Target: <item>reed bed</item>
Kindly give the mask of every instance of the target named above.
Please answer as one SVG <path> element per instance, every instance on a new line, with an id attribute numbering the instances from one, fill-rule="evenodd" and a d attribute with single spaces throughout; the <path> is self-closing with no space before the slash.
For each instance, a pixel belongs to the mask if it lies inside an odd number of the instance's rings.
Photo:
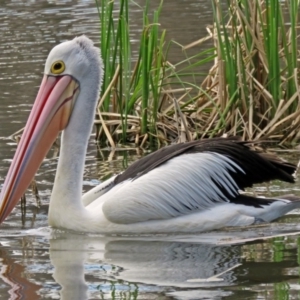
<path id="1" fill-rule="evenodd" d="M 299 39 L 297 32 L 298 28 L 298 15 L 299 1 L 293 0 L 280 2 L 276 1 L 260 1 L 232 0 L 228 2 L 229 14 L 225 16 L 219 1 L 213 0 L 213 6 L 215 22 L 212 31 L 212 37 L 217 53 L 214 64 L 201 86 L 205 94 L 199 97 L 199 106 L 197 110 L 197 117 L 202 119 L 205 113 L 203 107 L 208 101 L 212 102 L 207 118 L 204 134 L 210 136 L 221 133 L 236 134 L 242 135 L 246 139 L 256 139 L 267 138 L 278 140 L 282 143 L 295 143 L 299 138 L 300 115 L 299 72 L 297 56 Z"/>
<path id="2" fill-rule="evenodd" d="M 192 140 L 198 138 L 218 136 L 225 134 L 239 135 L 246 139 L 257 139 L 266 138 L 285 143 L 294 143 L 299 139 L 300 113 L 300 96 L 298 60 L 298 15 L 299 1 L 295 0 L 284 1 L 258 0 L 229 0 L 226 7 L 217 0 L 212 0 L 214 19 L 213 25 L 207 27 L 208 36 L 187 46 L 182 47 L 183 51 L 209 40 L 213 46 L 193 57 L 187 57 L 184 61 L 174 64 L 168 61 L 168 48 L 174 44 L 166 43 L 164 30 L 160 28 L 159 17 L 163 2 L 150 15 L 148 1 L 143 9 L 143 26 L 140 39 L 138 58 L 133 62 L 130 38 L 129 5 L 135 5 L 127 0 L 121 0 L 116 14 L 115 2 L 106 0 L 96 1 L 101 22 L 101 49 L 105 67 L 105 75 L 102 92 L 98 105 L 95 123 L 97 128 L 97 140 L 103 142 L 107 141 L 112 148 L 119 143 L 134 143 L 139 146 L 167 144 L 171 142 Z M 196 67 L 209 62 L 212 66 L 202 82 L 187 82 L 184 78 L 198 78 Z"/>

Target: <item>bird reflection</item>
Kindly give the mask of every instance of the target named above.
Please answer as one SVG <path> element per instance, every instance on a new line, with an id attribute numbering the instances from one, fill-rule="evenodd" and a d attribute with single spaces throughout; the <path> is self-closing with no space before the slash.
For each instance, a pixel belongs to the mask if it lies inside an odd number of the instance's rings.
<path id="1" fill-rule="evenodd" d="M 52 231 L 50 227 L 3 236 L 0 246 L 0 277 L 2 282 L 0 286 L 0 299 L 38 299 L 42 298 L 71 300 L 98 299 L 157 299 L 158 295 L 179 299 L 218 299 L 229 296 L 235 296 L 240 299 L 238 292 L 250 293 L 248 284 L 244 291 L 242 281 L 257 282 L 257 286 L 251 284 L 251 289 L 258 290 L 270 283 L 269 289 L 272 293 L 282 281 L 291 282 L 298 279 L 298 264 L 293 260 L 298 253 L 299 232 L 285 232 L 274 223 L 271 227 L 257 227 L 242 231 L 222 231 L 200 235 L 131 237 L 112 237 L 96 235 L 84 235 L 67 232 Z M 284 294 L 288 295 L 291 291 L 285 287 Z M 261 242 L 262 238 L 272 240 Z M 281 293 L 283 287 L 278 286 Z"/>
<path id="2" fill-rule="evenodd" d="M 40 299 L 38 295 L 38 291 L 43 287 L 37 283 L 29 281 L 24 275 L 26 271 L 26 267 L 22 264 L 18 262 L 16 262 L 13 258 L 8 255 L 4 249 L 1 249 L 0 252 L 1 261 L 0 266 L 0 280 L 8 286 L 8 294 L 6 299 L 12 300 L 23 299 L 26 294 L 27 299 L 36 300 Z"/>
<path id="3" fill-rule="evenodd" d="M 166 286 L 185 288 L 199 288 L 217 286 L 231 285 L 236 278 L 234 269 L 226 271 L 240 263 L 240 246 L 219 246 L 208 244 L 189 242 L 171 241 L 144 239 L 130 239 L 107 237 L 90 237 L 85 235 L 56 233 L 50 240 L 50 259 L 55 269 L 53 276 L 57 283 L 62 287 L 60 293 L 61 299 L 89 299 L 94 293 L 106 297 L 110 286 L 110 299 L 117 297 L 116 286 L 125 281 L 137 284 L 127 284 L 128 293 L 139 293 L 141 284 L 154 285 L 159 292 L 159 287 Z M 225 273 L 217 280 L 206 280 L 221 272 Z M 89 282 L 91 272 L 94 276 L 93 282 Z M 88 276 L 83 275 L 88 268 Z M 190 282 L 191 279 L 197 279 L 196 282 Z M 124 287 L 119 291 L 124 293 Z M 98 287 L 93 290 L 94 285 Z"/>

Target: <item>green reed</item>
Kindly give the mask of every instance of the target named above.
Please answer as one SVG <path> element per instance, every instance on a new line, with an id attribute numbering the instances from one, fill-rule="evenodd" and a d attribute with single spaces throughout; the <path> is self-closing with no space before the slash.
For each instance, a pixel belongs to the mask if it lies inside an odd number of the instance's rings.
<path id="1" fill-rule="evenodd" d="M 120 117 L 120 123 L 113 126 L 109 126 L 106 131 L 106 136 L 111 134 L 111 140 L 115 139 L 112 136 L 121 130 L 122 141 L 126 143 L 128 126 L 128 115 L 134 115 L 140 117 L 140 122 L 136 126 L 140 126 L 140 134 L 155 133 L 155 126 L 153 126 L 157 119 L 158 102 L 160 97 L 160 91 L 161 77 L 164 72 L 164 57 L 163 52 L 165 33 L 164 31 L 160 32 L 158 22 L 159 16 L 162 6 L 162 1 L 159 5 L 157 9 L 153 11 L 153 16 L 151 21 L 148 12 L 149 6 L 147 1 L 145 8 L 142 9 L 143 18 L 142 31 L 139 46 L 139 55 L 134 63 L 132 59 L 133 55 L 131 47 L 130 34 L 129 9 L 131 5 L 136 5 L 126 0 L 120 1 L 120 6 L 116 14 L 115 3 L 107 0 L 101 1 L 96 0 L 101 24 L 100 36 L 101 50 L 104 61 L 105 73 L 98 112 L 109 114 L 102 117 L 107 120 L 110 119 L 112 113 L 117 113 Z"/>
<path id="2" fill-rule="evenodd" d="M 299 109 L 299 100 L 296 94 L 299 89 L 297 78 L 299 74 L 297 59 L 298 46 L 297 41 L 297 13 L 299 9 L 299 0 L 286 1 L 260 0 L 251 1 L 245 0 L 227 0 L 227 9 L 224 9 L 218 0 L 212 0 L 213 6 L 215 26 L 215 42 L 218 58 L 216 76 L 219 76 L 219 88 L 223 91 L 218 94 L 217 105 L 220 114 L 211 135 L 230 130 L 235 125 L 235 132 L 240 130 L 245 137 L 252 138 L 258 138 L 264 136 L 278 137 L 279 131 L 284 128 L 283 140 L 292 139 L 296 136 L 295 114 Z M 293 113 L 293 118 L 289 117 Z"/>

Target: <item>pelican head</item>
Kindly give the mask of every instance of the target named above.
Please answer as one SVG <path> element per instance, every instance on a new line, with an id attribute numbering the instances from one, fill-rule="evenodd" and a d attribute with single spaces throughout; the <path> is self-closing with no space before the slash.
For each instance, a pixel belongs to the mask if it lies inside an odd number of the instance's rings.
<path id="1" fill-rule="evenodd" d="M 60 44 L 53 48 L 48 57 L 45 65 L 44 76 L 38 93 L 10 168 L 2 189 L 0 196 L 0 223 L 8 216 L 31 182 L 36 172 L 60 131 L 65 130 L 70 122 L 76 108 L 83 110 L 87 107 L 91 107 L 90 110 L 95 109 L 96 101 L 100 89 L 102 70 L 102 64 L 99 51 L 86 36 L 81 36 Z M 91 91 L 95 94 L 91 97 L 82 98 L 79 105 L 78 95 L 82 92 L 81 84 L 86 89 L 90 89 L 93 84 Z M 88 81 L 91 77 L 93 81 Z M 93 103 L 87 103 L 92 100 Z"/>

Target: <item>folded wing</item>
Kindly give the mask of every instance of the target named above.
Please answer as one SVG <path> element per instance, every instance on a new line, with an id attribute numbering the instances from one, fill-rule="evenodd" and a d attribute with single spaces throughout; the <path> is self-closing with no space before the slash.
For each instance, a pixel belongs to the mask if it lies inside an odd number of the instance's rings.
<path id="1" fill-rule="evenodd" d="M 264 152 L 251 146 L 247 143 L 232 138 L 228 139 L 218 138 L 207 140 L 197 141 L 184 144 L 172 145 L 147 156 L 131 165 L 126 171 L 114 179 L 114 187 L 101 197 L 102 208 L 107 219 L 114 223 L 127 224 L 151 220 L 168 219 L 185 215 L 209 208 L 224 202 L 240 203 L 239 191 L 256 183 L 278 179 L 290 182 L 294 182 L 293 174 L 296 170 L 296 166 L 289 164 L 273 155 Z"/>

